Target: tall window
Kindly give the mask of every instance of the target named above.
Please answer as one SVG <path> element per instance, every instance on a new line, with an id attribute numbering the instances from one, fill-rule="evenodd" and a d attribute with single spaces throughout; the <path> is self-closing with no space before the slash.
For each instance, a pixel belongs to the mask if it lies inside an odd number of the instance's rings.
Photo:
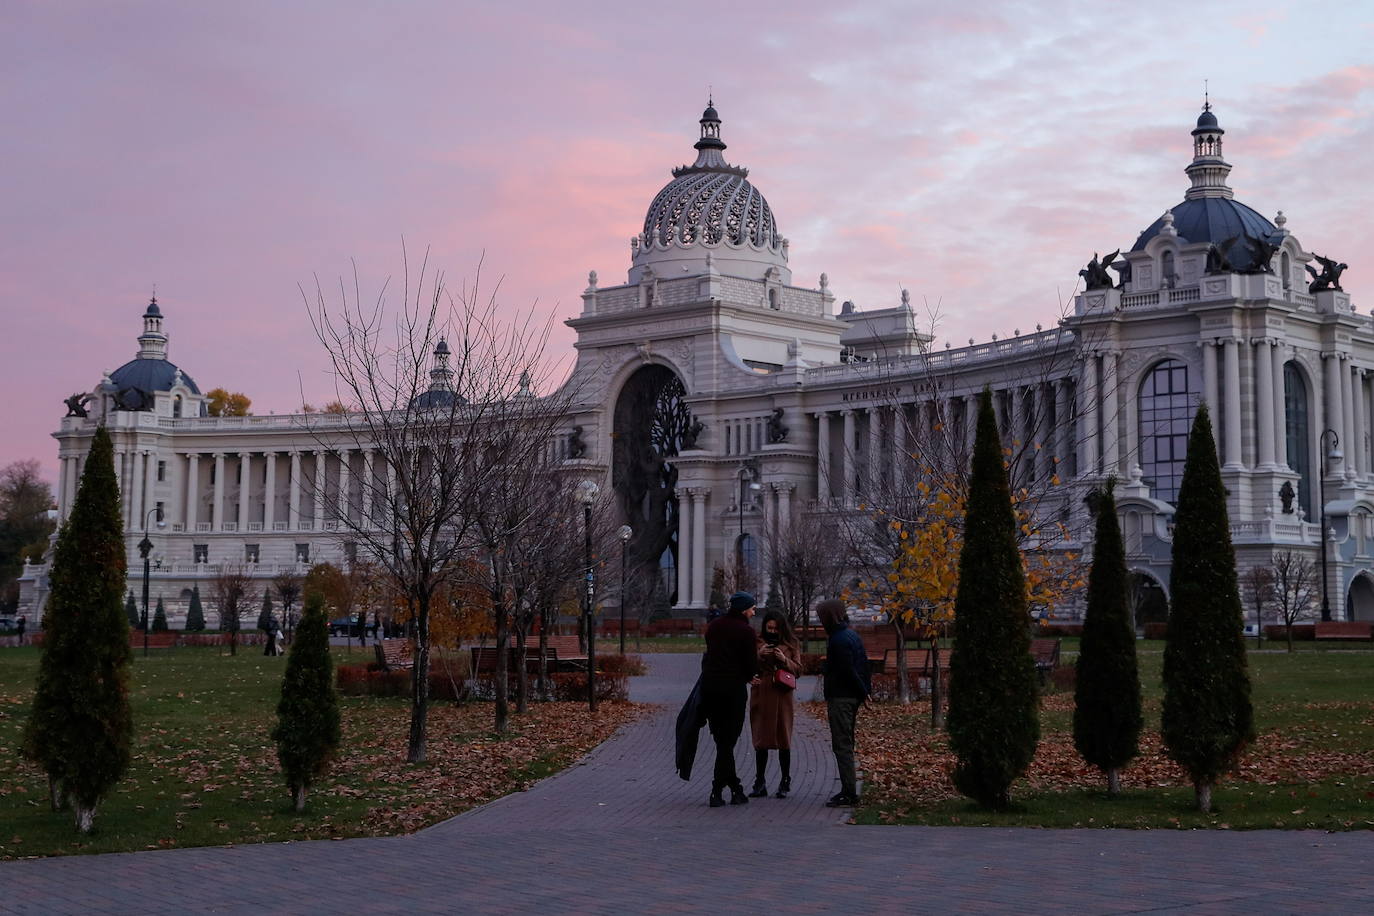
<path id="1" fill-rule="evenodd" d="M 1311 442 L 1307 387 L 1302 374 L 1292 362 L 1285 364 L 1283 373 L 1286 427 L 1286 443 L 1288 464 L 1299 476 L 1298 497 L 1299 503 L 1307 518 L 1312 518 L 1311 495 L 1312 486 L 1310 458 Z"/>
<path id="2" fill-rule="evenodd" d="M 1178 360 L 1166 360 L 1155 366 L 1145 377 L 1140 390 L 1139 415 L 1141 450 L 1141 465 L 1145 481 L 1150 487 L 1155 498 L 1171 503 L 1176 502 L 1186 456 L 1188 438 L 1195 411 L 1195 394 L 1190 388 L 1188 367 Z"/>

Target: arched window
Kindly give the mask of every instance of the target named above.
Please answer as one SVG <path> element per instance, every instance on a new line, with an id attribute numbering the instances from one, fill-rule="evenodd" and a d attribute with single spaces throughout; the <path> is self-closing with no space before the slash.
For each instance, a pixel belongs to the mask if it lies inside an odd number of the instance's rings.
<path id="1" fill-rule="evenodd" d="M 1310 429 L 1307 386 L 1301 372 L 1293 362 L 1285 363 L 1283 374 L 1285 405 L 1287 458 L 1289 466 L 1299 475 L 1298 497 L 1299 503 L 1307 518 L 1312 518 L 1312 488 L 1310 450 L 1312 443 Z"/>
<path id="2" fill-rule="evenodd" d="M 173 397 L 172 410 L 172 415 L 174 418 L 178 418 L 182 417 L 182 398 L 179 394 Z"/>
<path id="3" fill-rule="evenodd" d="M 1195 411 L 1195 393 L 1190 386 L 1188 367 L 1180 361 L 1171 359 L 1159 363 L 1145 375 L 1139 394 L 1139 428 L 1141 448 L 1141 466 L 1145 482 L 1149 485 L 1155 498 L 1171 503 L 1176 501 L 1186 456 L 1188 436 Z"/>
<path id="4" fill-rule="evenodd" d="M 1286 290 L 1291 289 L 1291 258 L 1289 252 L 1285 251 L 1281 254 L 1280 263 L 1280 267 L 1282 279 L 1282 288 Z"/>
<path id="5" fill-rule="evenodd" d="M 774 310 L 779 310 L 780 306 L 778 296 L 778 291 L 775 287 L 768 290 L 769 307 Z"/>
<path id="6" fill-rule="evenodd" d="M 757 541 L 752 535 L 745 533 L 737 538 L 736 553 L 736 561 L 742 569 L 743 575 L 738 577 L 744 584 L 736 586 L 742 589 L 752 585 L 756 580 L 756 575 L 758 567 L 758 552 Z"/>
<path id="7" fill-rule="evenodd" d="M 1173 251 L 1165 251 L 1161 260 L 1161 282 L 1162 288 L 1171 289 L 1176 285 L 1175 266 L 1175 260 Z"/>

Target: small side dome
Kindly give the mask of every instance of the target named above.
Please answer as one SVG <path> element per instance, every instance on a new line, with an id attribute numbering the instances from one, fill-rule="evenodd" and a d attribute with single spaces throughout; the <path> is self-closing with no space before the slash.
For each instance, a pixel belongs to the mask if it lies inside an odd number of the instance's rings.
<path id="1" fill-rule="evenodd" d="M 155 297 L 152 297 L 143 317 L 147 318 L 152 317 L 161 318 L 162 314 Z"/>
<path id="2" fill-rule="evenodd" d="M 1218 120 L 1215 114 L 1208 107 L 1197 117 L 1196 127 L 1203 129 L 1214 129 L 1218 127 Z"/>

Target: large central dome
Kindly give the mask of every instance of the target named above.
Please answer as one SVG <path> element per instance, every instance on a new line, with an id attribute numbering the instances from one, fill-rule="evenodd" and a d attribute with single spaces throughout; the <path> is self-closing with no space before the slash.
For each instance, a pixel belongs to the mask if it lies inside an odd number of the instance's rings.
<path id="1" fill-rule="evenodd" d="M 722 154 L 726 147 L 720 135 L 720 118 L 714 106 L 709 104 L 700 118 L 701 134 L 694 146 L 698 156 L 692 164 L 673 169 L 673 179 L 656 194 L 646 213 L 642 232 L 635 240 L 631 282 L 638 282 L 645 274 L 662 277 L 703 270 L 709 254 L 717 270 L 759 280 L 773 267 L 779 280 L 788 283 L 786 241 L 779 233 L 774 215 L 764 196 L 747 179 L 748 169 L 727 163 Z"/>

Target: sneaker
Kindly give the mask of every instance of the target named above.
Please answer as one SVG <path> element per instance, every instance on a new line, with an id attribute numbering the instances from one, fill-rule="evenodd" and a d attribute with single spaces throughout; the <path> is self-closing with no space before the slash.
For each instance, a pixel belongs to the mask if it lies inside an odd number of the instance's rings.
<path id="1" fill-rule="evenodd" d="M 730 805 L 744 805 L 748 803 L 749 799 L 743 789 L 742 785 L 731 787 L 731 792 Z"/>
<path id="2" fill-rule="evenodd" d="M 710 796 L 708 804 L 713 808 L 723 806 L 725 803 L 720 790 L 713 790 Z"/>
<path id="3" fill-rule="evenodd" d="M 840 792 L 830 798 L 826 803 L 826 807 L 848 807 L 856 805 L 859 800 L 857 795 L 844 792 Z"/>
<path id="4" fill-rule="evenodd" d="M 783 799 L 787 798 L 791 788 L 790 781 L 790 777 L 784 777 L 780 783 L 778 788 L 774 796 L 777 799 Z"/>

